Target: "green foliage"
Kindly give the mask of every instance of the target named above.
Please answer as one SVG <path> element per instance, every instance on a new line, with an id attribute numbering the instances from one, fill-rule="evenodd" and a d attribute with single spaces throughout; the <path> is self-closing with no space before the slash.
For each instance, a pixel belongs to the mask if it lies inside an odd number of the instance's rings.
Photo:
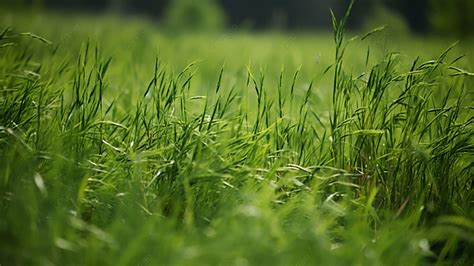
<path id="1" fill-rule="evenodd" d="M 226 19 L 224 12 L 214 0 L 203 0 L 199 1 L 195 0 L 172 0 L 165 14 L 164 21 L 165 26 L 172 31 L 191 31 L 195 30 L 200 31 L 214 31 L 222 29 L 225 27 Z"/>
<path id="2" fill-rule="evenodd" d="M 453 0 L 449 1 L 437 0 L 430 0 L 430 11 L 431 9 L 430 18 L 431 24 L 434 31 L 442 34 L 462 36 L 472 36 L 474 33 L 474 12 L 474 1 L 468 0 Z"/>
<path id="3" fill-rule="evenodd" d="M 378 27 L 385 26 L 385 31 L 386 37 L 390 37 L 394 38 L 405 37 L 410 34 L 410 28 L 406 21 L 404 17 L 393 10 L 386 8 L 383 4 L 379 4 L 375 5 L 370 15 L 366 17 L 363 28 L 367 31 L 374 28 Z"/>
<path id="4" fill-rule="evenodd" d="M 342 19 L 333 18 L 335 49 L 327 49 L 317 63 L 312 56 L 304 67 L 297 68 L 298 55 L 306 60 L 317 42 L 300 37 L 302 51 L 268 45 L 286 38 L 271 36 L 236 35 L 222 48 L 208 45 L 218 35 L 193 35 L 167 39 L 144 26 L 101 19 L 102 30 L 91 32 L 90 20 L 77 24 L 84 35 L 69 36 L 61 45 L 51 42 L 70 32 L 70 26 L 52 21 L 50 25 L 64 26 L 59 37 L 45 39 L 35 34 L 7 29 L 0 36 L 0 264 L 167 265 L 226 264 L 275 265 L 401 265 L 469 263 L 473 259 L 471 252 L 474 241 L 472 180 L 472 79 L 473 73 L 464 69 L 461 57 L 450 55 L 457 50 L 451 46 L 433 60 L 414 59 L 407 65 L 399 53 L 383 53 L 379 59 L 366 44 L 376 33 L 348 40 L 344 34 L 347 16 Z M 261 45 L 254 56 L 264 64 L 257 72 L 255 65 L 239 66 L 246 48 Z M 199 49 L 210 51 L 204 63 L 191 63 L 182 67 L 166 64 L 165 58 L 177 65 L 197 55 Z M 163 45 L 158 56 L 149 56 L 157 43 Z M 216 62 L 228 55 L 225 67 Z M 361 45 L 354 55 L 350 45 Z M 45 32 L 59 28 L 43 27 Z"/>

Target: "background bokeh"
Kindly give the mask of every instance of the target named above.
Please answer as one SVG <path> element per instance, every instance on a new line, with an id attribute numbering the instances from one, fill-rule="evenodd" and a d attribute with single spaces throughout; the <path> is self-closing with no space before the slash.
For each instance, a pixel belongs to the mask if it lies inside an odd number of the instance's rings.
<path id="1" fill-rule="evenodd" d="M 337 13 L 344 11 L 348 4 L 349 0 L 238 0 L 96 0 L 4 0 L 2 4 L 10 9 L 19 9 L 30 8 L 34 10 L 50 10 L 101 13 L 113 13 L 122 16 L 145 16 L 151 18 L 157 23 L 172 30 L 219 29 L 231 29 L 260 30 L 264 29 L 295 30 L 331 29 L 330 9 Z M 349 24 L 353 29 L 363 29 L 375 23 L 388 23 L 398 31 L 406 30 L 415 33 L 445 35 L 460 37 L 472 36 L 474 29 L 474 0 L 357 0 Z"/>

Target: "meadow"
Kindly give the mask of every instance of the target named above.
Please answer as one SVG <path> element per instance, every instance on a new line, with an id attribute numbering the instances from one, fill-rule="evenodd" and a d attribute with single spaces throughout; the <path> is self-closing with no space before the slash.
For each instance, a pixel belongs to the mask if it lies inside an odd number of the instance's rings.
<path id="1" fill-rule="evenodd" d="M 472 265 L 474 236 L 473 151 L 472 111 L 474 78 L 472 42 L 394 34 L 380 28 L 367 32 L 345 32 L 347 15 L 340 14 L 334 21 L 334 32 L 303 32 L 297 33 L 229 31 L 225 32 L 177 33 L 160 28 L 159 24 L 135 18 L 70 14 L 2 12 L 0 20 L 0 265 L 432 265 Z"/>

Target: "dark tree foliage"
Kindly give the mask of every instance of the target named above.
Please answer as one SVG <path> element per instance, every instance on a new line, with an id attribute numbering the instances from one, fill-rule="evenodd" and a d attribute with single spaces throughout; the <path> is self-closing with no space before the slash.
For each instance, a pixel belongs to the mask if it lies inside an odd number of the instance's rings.
<path id="1" fill-rule="evenodd" d="M 276 24 L 288 29 L 300 29 L 325 28 L 330 29 L 332 26 L 331 21 L 330 8 L 338 15 L 347 7 L 349 0 L 237 0 L 217 0 L 227 16 L 228 25 L 232 27 L 238 27 L 243 26 L 256 29 L 272 28 Z M 159 20 L 163 19 L 165 13 L 170 4 L 174 0 L 5 0 L 9 6 L 23 6 L 40 5 L 45 8 L 66 9 L 82 11 L 90 11 L 99 12 L 113 10 L 118 12 L 123 15 L 130 14 L 143 14 Z M 360 24 L 372 4 L 372 0 L 358 0 L 351 18 L 352 21 L 351 26 L 356 26 Z"/>
<path id="2" fill-rule="evenodd" d="M 407 21 L 412 29 L 416 32 L 425 32 L 429 27 L 428 16 L 430 11 L 429 0 L 385 0 L 387 6 L 394 9 L 404 16 Z M 449 2 L 452 0 L 447 0 L 444 2 Z"/>
<path id="3" fill-rule="evenodd" d="M 330 10 L 331 8 L 337 15 L 341 15 L 351 0 L 216 0 L 227 17 L 227 25 L 233 28 L 240 27 L 255 29 L 263 29 L 277 27 L 281 29 L 328 29 L 332 28 Z M 474 0 L 356 0 L 353 8 L 348 26 L 354 28 L 361 27 L 366 19 L 373 15 L 374 7 L 378 5 L 384 5 L 399 14 L 406 20 L 412 31 L 422 33 L 430 31 L 441 32 L 449 32 L 461 35 L 465 35 L 473 32 L 472 12 Z M 12 7 L 37 6 L 48 8 L 77 10 L 101 12 L 113 10 L 123 15 L 132 14 L 144 14 L 161 22 L 166 16 L 166 11 L 173 0 L 2 0 L 0 4 Z"/>
<path id="4" fill-rule="evenodd" d="M 233 0 L 221 0 L 220 2 L 227 14 L 230 25 L 235 26 L 239 26 L 243 23 L 257 28 L 261 28 L 267 26 L 268 21 L 270 21 L 272 15 L 272 11 L 282 5 L 283 0 L 262 0 L 258 1 L 250 0 L 241 0 L 237 1 Z"/>
<path id="5" fill-rule="evenodd" d="M 221 4 L 229 17 L 229 21 L 231 25 L 238 26 L 244 24 L 249 24 L 257 28 L 266 28 L 274 26 L 275 23 L 283 23 L 286 28 L 295 29 L 332 28 L 330 10 L 332 10 L 337 14 L 341 14 L 346 8 L 349 2 L 348 0 L 340 1 L 342 0 L 262 0 L 258 1 L 250 0 L 242 0 L 238 1 L 232 0 L 220 0 Z M 358 27 L 363 20 L 363 16 L 367 14 L 371 9 L 373 0 L 359 0 L 352 14 L 352 21 L 351 26 Z"/>

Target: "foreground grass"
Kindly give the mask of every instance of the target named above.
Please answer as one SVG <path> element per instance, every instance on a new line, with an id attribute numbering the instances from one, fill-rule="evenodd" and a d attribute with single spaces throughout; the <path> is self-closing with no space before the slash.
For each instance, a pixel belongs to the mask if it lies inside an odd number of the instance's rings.
<path id="1" fill-rule="evenodd" d="M 6 29 L 1 36 L 0 196 L 0 248 L 2 264 L 237 264 L 401 265 L 440 263 L 471 263 L 474 238 L 472 180 L 472 73 L 463 69 L 463 61 L 450 48 L 432 60 L 417 59 L 395 53 L 371 52 L 360 38 L 352 42 L 358 51 L 345 50 L 344 19 L 336 23 L 333 49 L 324 48 L 319 66 L 304 68 L 315 58 L 305 59 L 296 53 L 285 58 L 285 46 L 277 53 L 265 46 L 254 51 L 257 63 L 220 49 L 213 57 L 226 57 L 225 64 L 217 59 L 179 67 L 186 59 L 166 48 L 152 58 L 139 42 L 132 55 L 107 49 L 107 34 L 100 49 L 94 42 L 72 41 L 76 45 L 63 50 L 38 36 Z M 132 66 L 126 63 L 138 58 L 146 61 Z M 176 57 L 175 66 L 164 63 Z M 284 69 L 274 61 L 287 62 Z M 206 39 L 194 42 L 205 46 Z M 310 48 L 307 41 L 299 44 Z M 182 53 L 192 56 L 192 51 Z"/>

